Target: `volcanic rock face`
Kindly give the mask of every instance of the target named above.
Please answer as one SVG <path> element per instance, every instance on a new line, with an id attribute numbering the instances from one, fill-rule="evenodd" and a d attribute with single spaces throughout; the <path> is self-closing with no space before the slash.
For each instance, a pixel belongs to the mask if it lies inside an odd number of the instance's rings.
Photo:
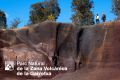
<path id="1" fill-rule="evenodd" d="M 75 27 L 71 24 L 56 23 L 50 22 L 43 22 L 45 23 L 36 24 L 32 26 L 26 27 L 20 29 L 10 30 L 0 30 L 0 51 L 1 67 L 2 65 L 1 70 L 3 70 L 4 65 L 4 61 L 24 61 L 34 61 L 45 62 L 45 65 L 48 66 L 65 66 L 69 68 L 69 70 L 73 70 L 74 68 L 74 59 L 76 56 L 76 36 L 74 28 Z M 53 59 L 56 58 L 55 60 Z"/>
<path id="2" fill-rule="evenodd" d="M 118 25 L 119 27 L 119 23 L 112 24 L 108 25 L 107 24 L 94 26 L 87 26 L 81 27 L 81 28 L 72 24 L 57 23 L 51 22 L 44 22 L 42 23 L 36 24 L 28 27 L 24 27 L 20 29 L 8 30 L 0 30 L 0 72 L 4 72 L 3 67 L 4 69 L 4 61 L 9 61 L 7 60 L 14 61 L 37 61 L 44 62 L 48 66 L 64 66 L 68 68 L 68 71 L 72 71 L 84 68 L 102 68 L 100 67 L 104 68 L 108 67 L 111 68 L 115 67 L 119 68 L 120 64 L 119 51 L 120 46 L 119 45 L 119 38 L 120 36 L 118 35 L 120 31 Z M 84 80 L 88 80 L 86 79 L 81 79 Z M 96 80 L 98 79 L 94 79 L 92 80 Z"/>

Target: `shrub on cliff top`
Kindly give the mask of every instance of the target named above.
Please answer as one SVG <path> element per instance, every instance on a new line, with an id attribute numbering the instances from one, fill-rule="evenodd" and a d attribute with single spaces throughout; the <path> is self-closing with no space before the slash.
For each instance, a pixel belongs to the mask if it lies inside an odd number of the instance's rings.
<path id="1" fill-rule="evenodd" d="M 7 22 L 5 12 L 4 12 L 0 10 L 0 29 L 6 29 L 7 27 Z"/>
<path id="2" fill-rule="evenodd" d="M 72 5 L 72 9 L 74 12 L 73 17 L 72 15 L 72 20 L 75 24 L 79 25 L 83 25 L 81 26 L 85 25 L 89 25 L 94 24 L 94 16 L 91 10 L 93 6 L 93 2 L 90 0 L 73 0 Z"/>
<path id="3" fill-rule="evenodd" d="M 30 14 L 30 20 L 32 24 L 39 23 L 37 22 L 42 22 L 46 20 L 49 20 L 56 21 L 56 20 L 58 17 L 60 13 L 60 10 L 57 0 L 46 0 L 43 2 L 39 2 L 35 4 L 34 3 L 31 7 Z"/>

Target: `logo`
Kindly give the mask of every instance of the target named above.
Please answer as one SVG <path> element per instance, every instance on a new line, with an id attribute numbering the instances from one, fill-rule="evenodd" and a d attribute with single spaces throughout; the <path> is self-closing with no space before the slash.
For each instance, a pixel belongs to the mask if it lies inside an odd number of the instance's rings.
<path id="1" fill-rule="evenodd" d="M 13 71 L 14 69 L 14 61 L 5 61 L 5 70 L 8 71 Z"/>

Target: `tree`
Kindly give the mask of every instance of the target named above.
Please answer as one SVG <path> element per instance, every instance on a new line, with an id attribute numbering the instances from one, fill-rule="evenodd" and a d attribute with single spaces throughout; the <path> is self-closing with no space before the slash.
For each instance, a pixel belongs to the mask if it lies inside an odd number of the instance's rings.
<path id="1" fill-rule="evenodd" d="M 4 12 L 0 10 L 0 29 L 6 29 L 7 27 L 7 21 L 6 16 Z"/>
<path id="2" fill-rule="evenodd" d="M 56 21 L 56 20 L 58 17 L 60 13 L 60 10 L 57 0 L 46 0 L 43 2 L 39 2 L 35 4 L 34 3 L 31 7 L 30 14 L 30 20 L 32 24 L 39 23 L 37 22 L 42 22 L 46 20 L 49 20 Z"/>
<path id="3" fill-rule="evenodd" d="M 90 0 L 73 0 L 72 5 L 72 9 L 74 12 L 73 16 L 72 17 L 73 24 L 74 23 L 77 25 L 81 25 L 81 26 L 85 25 L 89 25 L 94 24 L 94 16 L 91 10 L 93 7 L 93 2 Z"/>
<path id="4" fill-rule="evenodd" d="M 112 4 L 113 2 L 112 9 L 113 13 L 118 16 L 119 16 L 120 19 L 120 0 L 111 0 L 113 1 Z"/>
<path id="5" fill-rule="evenodd" d="M 11 25 L 10 29 L 13 29 L 18 27 L 18 26 L 21 22 L 19 18 L 15 18 L 11 23 Z"/>

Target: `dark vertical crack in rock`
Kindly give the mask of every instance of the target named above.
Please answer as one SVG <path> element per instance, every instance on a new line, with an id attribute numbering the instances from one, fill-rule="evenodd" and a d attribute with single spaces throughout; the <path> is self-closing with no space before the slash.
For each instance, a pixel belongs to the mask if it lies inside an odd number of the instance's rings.
<path id="1" fill-rule="evenodd" d="M 79 32 L 77 36 L 77 45 L 76 43 L 77 49 L 77 57 L 79 55 L 80 49 L 81 38 L 84 30 L 83 27 Z"/>
<path id="2" fill-rule="evenodd" d="M 85 29 L 81 28 L 77 35 L 77 39 L 75 40 L 77 40 L 76 45 L 76 53 L 75 66 L 75 70 L 79 69 L 82 63 L 81 59 L 83 58 L 83 54 L 81 52 L 81 41 L 84 30 Z"/>
<path id="3" fill-rule="evenodd" d="M 59 38 L 58 40 L 59 31 L 61 24 L 62 23 L 59 23 L 56 29 L 56 38 L 55 47 L 54 56 L 52 58 L 54 66 L 58 66 L 58 62 L 59 54 L 59 49 L 58 44 Z"/>

